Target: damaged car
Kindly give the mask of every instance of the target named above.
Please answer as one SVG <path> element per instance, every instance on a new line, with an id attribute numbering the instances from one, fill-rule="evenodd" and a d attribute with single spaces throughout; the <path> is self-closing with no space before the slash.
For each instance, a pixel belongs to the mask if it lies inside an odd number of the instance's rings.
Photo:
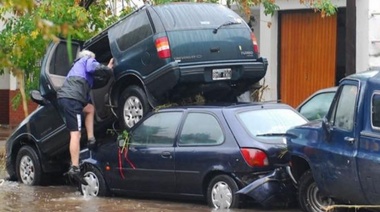
<path id="1" fill-rule="evenodd" d="M 211 208 L 239 208 L 246 197 L 253 197 L 253 201 L 266 204 L 271 200 L 264 201 L 248 191 L 252 189 L 251 183 L 257 182 L 289 162 L 282 154 L 286 147 L 285 138 L 285 132 L 291 127 L 306 123 L 306 119 L 290 106 L 282 103 L 241 103 L 224 105 L 180 106 L 164 108 L 152 112 L 134 126 L 130 132 L 118 132 L 113 139 L 109 139 L 95 150 L 86 149 L 81 152 L 82 168 L 87 185 L 80 185 L 80 189 L 83 194 L 93 196 L 107 196 L 113 194 L 131 194 L 157 197 L 192 198 L 205 200 Z"/>

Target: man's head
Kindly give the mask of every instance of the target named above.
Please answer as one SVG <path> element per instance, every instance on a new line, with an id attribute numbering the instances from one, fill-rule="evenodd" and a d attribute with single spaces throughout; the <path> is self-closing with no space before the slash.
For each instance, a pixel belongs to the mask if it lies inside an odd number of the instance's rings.
<path id="1" fill-rule="evenodd" d="M 79 52 L 77 59 L 79 59 L 83 57 L 88 57 L 95 58 L 95 54 L 92 52 L 88 50 L 81 50 L 83 51 Z"/>

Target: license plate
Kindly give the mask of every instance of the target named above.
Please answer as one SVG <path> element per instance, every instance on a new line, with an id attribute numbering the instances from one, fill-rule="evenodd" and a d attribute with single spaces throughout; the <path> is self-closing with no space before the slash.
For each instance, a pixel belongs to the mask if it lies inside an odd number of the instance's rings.
<path id="1" fill-rule="evenodd" d="M 231 79 L 232 72 L 231 68 L 225 68 L 223 69 L 213 69 L 212 72 L 212 79 L 215 80 L 220 80 Z"/>

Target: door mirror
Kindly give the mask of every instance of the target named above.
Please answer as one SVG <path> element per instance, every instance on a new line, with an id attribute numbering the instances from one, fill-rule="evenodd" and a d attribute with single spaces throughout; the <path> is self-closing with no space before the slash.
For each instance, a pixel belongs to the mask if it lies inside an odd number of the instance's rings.
<path id="1" fill-rule="evenodd" d="M 322 121 L 322 128 L 325 136 L 325 140 L 327 140 L 328 141 L 330 137 L 330 132 L 331 134 L 332 127 L 327 118 L 325 116 Z"/>
<path id="2" fill-rule="evenodd" d="M 41 93 L 37 90 L 32 90 L 30 93 L 31 98 L 33 101 L 34 102 L 40 105 L 46 105 L 48 101 L 44 98 L 42 97 Z"/>

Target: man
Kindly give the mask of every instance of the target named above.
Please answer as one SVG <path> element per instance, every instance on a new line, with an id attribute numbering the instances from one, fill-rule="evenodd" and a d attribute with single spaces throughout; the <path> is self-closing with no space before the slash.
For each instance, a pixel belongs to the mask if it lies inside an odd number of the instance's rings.
<path id="1" fill-rule="evenodd" d="M 67 76 L 63 85 L 57 92 L 58 103 L 62 109 L 66 123 L 66 125 L 70 132 L 70 144 L 69 148 L 71 157 L 71 166 L 67 174 L 69 175 L 81 183 L 87 185 L 87 182 L 82 177 L 80 172 L 79 163 L 80 145 L 82 122 L 82 111 L 85 116 L 85 124 L 87 135 L 89 148 L 93 148 L 96 144 L 96 140 L 94 136 L 94 122 L 95 108 L 90 102 L 89 93 L 94 83 L 93 74 L 98 69 L 105 69 L 110 72 L 112 72 L 113 66 L 113 57 L 109 62 L 107 66 L 105 66 L 96 61 L 94 52 L 84 50 L 79 53 L 78 57 Z"/>

